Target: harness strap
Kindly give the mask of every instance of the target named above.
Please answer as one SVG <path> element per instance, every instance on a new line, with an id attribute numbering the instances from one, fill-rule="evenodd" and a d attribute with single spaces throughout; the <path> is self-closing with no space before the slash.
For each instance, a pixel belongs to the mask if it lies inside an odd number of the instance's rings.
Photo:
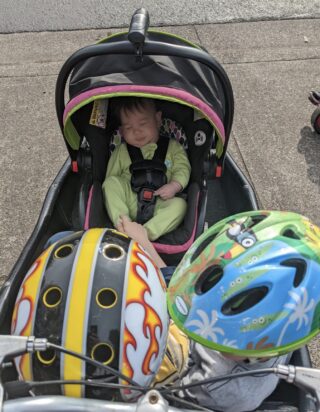
<path id="1" fill-rule="evenodd" d="M 153 157 L 152 160 L 158 160 L 163 163 L 164 163 L 169 143 L 169 139 L 163 136 L 160 136 L 157 143 L 157 149 L 156 149 Z M 142 152 L 140 148 L 131 145 L 127 143 L 127 149 L 132 163 L 142 160 L 144 160 Z"/>
<path id="2" fill-rule="evenodd" d="M 166 156 L 169 143 L 169 139 L 160 135 L 153 158 L 150 160 L 144 160 L 141 149 L 128 144 L 127 145 L 127 149 L 132 163 L 130 167 L 130 171 L 132 175 L 131 182 L 131 186 L 133 191 L 137 192 L 138 206 L 137 217 L 136 219 L 139 224 L 144 224 L 153 217 L 156 200 L 153 192 L 166 183 L 166 167 L 164 163 Z"/>

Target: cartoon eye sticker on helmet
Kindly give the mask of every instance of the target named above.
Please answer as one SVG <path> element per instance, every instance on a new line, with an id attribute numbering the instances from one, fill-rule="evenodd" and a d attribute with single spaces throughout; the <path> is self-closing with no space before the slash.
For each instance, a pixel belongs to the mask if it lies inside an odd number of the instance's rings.
<path id="1" fill-rule="evenodd" d="M 175 304 L 178 311 L 181 315 L 186 316 L 188 315 L 189 310 L 187 305 L 183 298 L 181 296 L 177 296 L 175 299 Z"/>
<path id="2" fill-rule="evenodd" d="M 227 236 L 231 239 L 235 241 L 245 248 L 247 248 L 251 247 L 255 244 L 257 240 L 256 237 L 252 231 L 253 230 L 247 230 L 243 224 L 244 223 L 234 222 L 230 222 L 231 225 L 226 232 Z"/>
<path id="3" fill-rule="evenodd" d="M 240 328 L 241 332 L 248 332 L 257 331 L 266 328 L 271 324 L 277 322 L 278 322 L 288 317 L 288 312 L 286 311 L 279 311 L 279 312 L 268 314 L 263 315 L 265 316 L 260 316 L 259 318 L 255 318 L 253 319 L 245 325 Z"/>
<path id="4" fill-rule="evenodd" d="M 235 281 L 230 282 L 230 287 L 232 288 L 236 286 L 236 285 L 240 285 L 243 281 L 243 278 L 239 277 L 234 280 Z"/>
<path id="5" fill-rule="evenodd" d="M 253 264 L 257 262 L 258 260 L 258 256 L 255 255 L 253 256 L 248 260 L 248 264 Z"/>
<path id="6" fill-rule="evenodd" d="M 241 240 L 239 237 L 238 241 L 243 247 L 248 248 L 254 245 L 256 241 L 256 240 L 255 236 L 254 236 L 249 233 L 245 233 L 243 238 Z"/>
<path id="7" fill-rule="evenodd" d="M 228 298 L 245 289 L 252 282 L 259 277 L 264 275 L 267 271 L 267 269 L 262 267 L 263 268 L 256 269 L 242 275 L 236 278 L 236 280 L 231 281 L 229 285 L 229 288 L 223 293 L 221 297 L 223 301 L 227 300 Z"/>

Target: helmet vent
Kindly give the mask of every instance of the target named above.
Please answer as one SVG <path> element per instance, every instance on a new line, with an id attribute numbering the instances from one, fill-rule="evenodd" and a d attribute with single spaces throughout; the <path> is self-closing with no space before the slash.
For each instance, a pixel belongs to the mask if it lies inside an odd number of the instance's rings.
<path id="1" fill-rule="evenodd" d="M 117 299 L 117 293 L 112 289 L 108 288 L 104 288 L 104 289 L 99 290 L 96 296 L 96 301 L 99 306 L 103 308 L 111 308 L 116 305 Z"/>
<path id="2" fill-rule="evenodd" d="M 193 254 L 191 258 L 190 263 L 191 263 L 196 260 L 199 256 L 210 243 L 215 239 L 218 234 L 219 233 L 215 233 L 210 236 L 207 237 L 197 248 Z"/>
<path id="3" fill-rule="evenodd" d="M 260 302 L 267 294 L 269 289 L 264 286 L 254 288 L 247 290 L 243 291 L 230 299 L 224 303 L 221 310 L 223 314 L 228 316 L 232 315 L 236 315 L 241 313 L 251 308 Z"/>
<path id="4" fill-rule="evenodd" d="M 68 256 L 72 253 L 73 249 L 73 245 L 71 244 L 67 244 L 60 246 L 54 253 L 55 258 L 62 259 L 60 258 L 64 258 Z"/>
<path id="5" fill-rule="evenodd" d="M 45 306 L 49 308 L 53 308 L 59 305 L 62 299 L 62 292 L 60 288 L 58 287 L 50 287 L 44 292 L 43 297 L 43 302 Z"/>
<path id="6" fill-rule="evenodd" d="M 43 364 L 47 366 L 52 365 L 56 358 L 56 354 L 55 350 L 51 349 L 48 349 L 42 352 L 36 352 L 37 357 L 39 361 Z"/>
<path id="7" fill-rule="evenodd" d="M 290 228 L 285 229 L 282 233 L 282 236 L 293 239 L 300 239 L 300 236 L 292 229 Z"/>
<path id="8" fill-rule="evenodd" d="M 298 287 L 300 285 L 304 278 L 306 273 L 307 266 L 306 262 L 302 259 L 293 258 L 282 262 L 281 261 L 281 266 L 292 267 L 296 269 L 296 271 L 293 282 L 294 287 Z"/>
<path id="9" fill-rule="evenodd" d="M 207 292 L 213 288 L 221 279 L 223 275 L 223 269 L 219 266 L 211 266 L 205 269 L 205 270 L 200 276 L 195 285 L 195 290 L 198 295 L 201 295 Z"/>
<path id="10" fill-rule="evenodd" d="M 114 260 L 119 260 L 123 257 L 125 253 L 123 248 L 115 244 L 108 244 L 103 247 L 103 254 L 107 259 Z"/>
<path id="11" fill-rule="evenodd" d="M 102 364 L 107 365 L 111 363 L 114 357 L 114 351 L 111 345 L 106 343 L 100 343 L 95 345 L 92 349 L 91 354 L 92 359 L 102 363 Z"/>
<path id="12" fill-rule="evenodd" d="M 263 221 L 263 220 L 267 218 L 267 216 L 265 215 L 257 215 L 255 216 L 250 216 L 251 221 L 249 225 L 248 224 L 247 229 L 254 227 L 255 225 Z"/>

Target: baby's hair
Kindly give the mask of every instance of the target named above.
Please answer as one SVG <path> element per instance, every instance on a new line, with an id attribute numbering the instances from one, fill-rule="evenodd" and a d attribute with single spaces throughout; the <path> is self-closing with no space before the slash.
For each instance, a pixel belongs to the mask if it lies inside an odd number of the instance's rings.
<path id="1" fill-rule="evenodd" d="M 120 115 L 122 111 L 126 113 L 127 112 L 136 111 L 134 110 L 140 111 L 149 107 L 150 107 L 154 108 L 156 112 L 157 111 L 157 107 L 156 102 L 154 99 L 150 98 L 139 97 L 133 96 L 126 96 L 128 97 L 123 97 L 115 98 L 114 101 L 114 112 L 120 122 L 121 118 Z"/>

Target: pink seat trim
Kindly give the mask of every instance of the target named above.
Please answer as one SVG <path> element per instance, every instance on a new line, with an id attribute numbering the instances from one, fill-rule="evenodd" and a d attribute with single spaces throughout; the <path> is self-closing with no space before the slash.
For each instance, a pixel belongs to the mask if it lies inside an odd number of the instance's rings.
<path id="1" fill-rule="evenodd" d="M 92 185 L 89 192 L 88 200 L 87 204 L 85 217 L 84 230 L 88 230 L 89 228 L 89 224 L 91 208 L 93 195 L 93 185 Z"/>
<path id="2" fill-rule="evenodd" d="M 196 211 L 195 222 L 192 233 L 188 241 L 183 244 L 179 245 L 170 245 L 153 242 L 153 245 L 157 251 L 157 252 L 167 254 L 174 254 L 184 252 L 189 249 L 189 248 L 192 244 L 194 240 L 197 225 L 198 219 L 198 212 L 197 212 Z M 198 205 L 199 197 L 199 193 L 198 191 L 196 204 L 197 206 L 197 211 L 198 211 Z"/>

